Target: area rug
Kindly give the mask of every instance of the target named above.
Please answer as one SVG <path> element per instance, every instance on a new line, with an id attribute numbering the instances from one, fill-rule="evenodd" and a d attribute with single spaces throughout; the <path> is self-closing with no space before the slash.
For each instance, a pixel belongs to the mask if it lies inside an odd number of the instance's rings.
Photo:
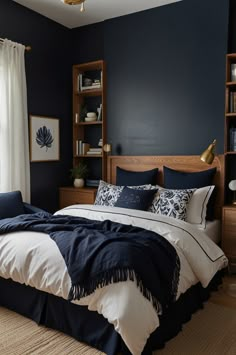
<path id="1" fill-rule="evenodd" d="M 208 302 L 203 309 L 195 313 L 190 321 L 183 326 L 183 330 L 173 339 L 168 342 L 165 348 L 154 352 L 154 355 L 216 355 L 236 355 L 236 309 L 229 308 Z M 6 309 L 0 307 L 0 354 L 3 355 L 88 355 L 98 355 L 103 353 L 77 341 L 70 337 L 59 332 L 38 325 L 32 321 Z"/>

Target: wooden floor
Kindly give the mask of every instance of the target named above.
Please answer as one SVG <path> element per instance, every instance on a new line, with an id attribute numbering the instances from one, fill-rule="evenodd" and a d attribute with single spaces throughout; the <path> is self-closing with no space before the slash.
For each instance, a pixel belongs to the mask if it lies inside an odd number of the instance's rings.
<path id="1" fill-rule="evenodd" d="M 222 305 L 229 307 L 235 308 L 236 310 L 236 274 L 232 275 L 225 275 L 223 280 L 223 284 L 222 284 L 217 292 L 213 292 L 211 297 L 209 301 L 210 301 L 217 304 Z"/>

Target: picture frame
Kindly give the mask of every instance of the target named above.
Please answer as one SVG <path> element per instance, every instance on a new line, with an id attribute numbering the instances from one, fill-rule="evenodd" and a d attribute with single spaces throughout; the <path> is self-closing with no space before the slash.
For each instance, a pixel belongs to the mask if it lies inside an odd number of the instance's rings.
<path id="1" fill-rule="evenodd" d="M 60 160 L 60 156 L 59 152 L 60 148 L 59 143 L 59 119 L 57 118 L 48 117 L 36 115 L 30 115 L 30 128 L 29 132 L 30 150 L 30 161 L 33 162 L 56 161 Z"/>

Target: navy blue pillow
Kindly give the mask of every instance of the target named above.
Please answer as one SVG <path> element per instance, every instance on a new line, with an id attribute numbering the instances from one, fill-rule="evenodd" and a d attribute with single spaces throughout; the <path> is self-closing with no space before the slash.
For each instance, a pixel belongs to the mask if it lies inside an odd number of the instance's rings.
<path id="1" fill-rule="evenodd" d="M 164 187 L 170 189 L 184 189 L 199 188 L 212 185 L 213 181 L 216 171 L 216 167 L 207 170 L 196 172 L 185 172 L 177 171 L 168 167 L 164 166 L 163 168 L 164 172 Z M 210 220 L 214 219 L 214 207 L 216 195 L 216 189 L 214 189 L 207 206 L 207 212 L 206 219 Z"/>
<path id="2" fill-rule="evenodd" d="M 25 212 L 21 193 L 20 191 L 12 191 L 14 192 L 0 193 L 0 219 L 15 217 L 15 216 L 26 213 Z"/>
<path id="3" fill-rule="evenodd" d="M 119 207 L 132 209 L 141 210 L 148 210 L 154 198 L 155 193 L 159 190 L 158 189 L 148 190 L 138 190 L 126 187 L 124 187 L 117 201 L 114 206 Z"/>
<path id="4" fill-rule="evenodd" d="M 133 186 L 143 185 L 147 184 L 156 185 L 157 181 L 158 168 L 150 169 L 152 170 L 142 171 L 137 171 L 139 172 L 134 171 L 130 171 L 117 167 L 116 172 L 116 185 L 121 186 L 128 186 L 126 185 Z"/>
<path id="5" fill-rule="evenodd" d="M 168 167 L 164 166 L 164 187 L 170 189 L 184 189 L 199 188 L 207 186 L 212 185 L 214 176 L 216 172 L 216 168 L 214 168 L 202 171 L 196 172 L 185 172 L 177 171 Z"/>

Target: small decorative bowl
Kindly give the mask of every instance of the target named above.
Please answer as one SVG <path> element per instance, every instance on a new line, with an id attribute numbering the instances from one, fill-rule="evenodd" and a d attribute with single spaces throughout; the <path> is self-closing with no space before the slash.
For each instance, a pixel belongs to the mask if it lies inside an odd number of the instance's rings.
<path id="1" fill-rule="evenodd" d="M 97 118 L 97 114 L 94 112 L 88 112 L 87 115 L 88 118 Z"/>
<path id="2" fill-rule="evenodd" d="M 97 117 L 85 117 L 85 122 L 92 122 L 97 120 Z"/>

